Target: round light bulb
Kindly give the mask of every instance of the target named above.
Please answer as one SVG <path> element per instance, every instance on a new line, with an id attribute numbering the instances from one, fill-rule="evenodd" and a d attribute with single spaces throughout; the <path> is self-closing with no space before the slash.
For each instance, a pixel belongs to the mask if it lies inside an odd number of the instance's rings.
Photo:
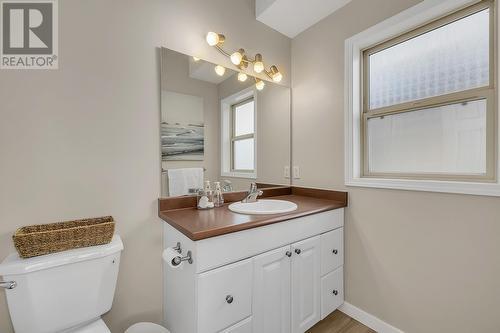
<path id="1" fill-rule="evenodd" d="M 238 74 L 238 81 L 243 82 L 247 80 L 247 74 L 241 72 L 239 73 Z"/>
<path id="2" fill-rule="evenodd" d="M 214 69 L 217 75 L 222 76 L 225 74 L 225 68 L 223 66 L 217 65 Z"/>
<path id="3" fill-rule="evenodd" d="M 253 68 L 256 73 L 261 73 L 264 69 L 264 64 L 262 60 L 262 55 L 260 54 L 256 54 L 255 56 L 254 65 L 253 63 Z"/>
<path id="4" fill-rule="evenodd" d="M 263 62 L 259 61 L 258 61 L 254 63 L 254 67 L 253 68 L 256 73 L 260 73 L 264 70 L 264 66 Z"/>
<path id="5" fill-rule="evenodd" d="M 214 46 L 218 44 L 219 42 L 219 36 L 217 33 L 213 32 L 208 32 L 206 36 L 206 40 L 207 42 L 210 46 Z"/>
<path id="6" fill-rule="evenodd" d="M 256 83 L 256 85 L 255 85 L 257 89 L 258 90 L 260 91 L 264 89 L 265 85 L 264 81 L 260 80 L 259 79 Z"/>
<path id="7" fill-rule="evenodd" d="M 279 72 L 278 72 L 272 75 L 272 77 L 273 81 L 276 82 L 280 82 L 282 79 L 282 74 Z"/>
<path id="8" fill-rule="evenodd" d="M 230 58 L 231 62 L 235 65 L 240 65 L 242 61 L 243 57 L 244 50 L 243 49 L 239 49 L 239 50 L 231 54 Z"/>

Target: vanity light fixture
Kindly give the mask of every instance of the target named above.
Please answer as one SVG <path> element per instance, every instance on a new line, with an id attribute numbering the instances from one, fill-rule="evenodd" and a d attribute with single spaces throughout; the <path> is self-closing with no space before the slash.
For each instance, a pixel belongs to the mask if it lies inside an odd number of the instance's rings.
<path id="1" fill-rule="evenodd" d="M 275 82 L 280 82 L 282 79 L 282 75 L 279 71 L 277 67 L 273 65 L 272 67 L 271 65 L 270 71 L 268 74 L 272 79 Z"/>
<path id="2" fill-rule="evenodd" d="M 218 34 L 214 32 L 208 32 L 206 38 L 207 43 L 211 46 L 219 46 L 223 44 L 225 39 L 225 36 L 221 34 Z"/>
<path id="3" fill-rule="evenodd" d="M 238 66 L 242 63 L 244 55 L 244 51 L 243 49 L 239 49 L 239 50 L 231 54 L 230 59 L 233 64 L 237 66 Z"/>
<path id="4" fill-rule="evenodd" d="M 256 54 L 255 56 L 255 60 L 253 66 L 254 71 L 257 73 L 261 73 L 264 69 L 264 64 L 262 61 L 262 55 L 260 54 Z"/>
<path id="5" fill-rule="evenodd" d="M 258 73 L 258 74 L 263 72 L 271 79 L 275 82 L 279 82 L 282 80 L 283 76 L 279 70 L 276 65 L 272 65 L 268 71 L 265 66 L 262 55 L 258 53 L 253 59 L 249 58 L 245 53 L 244 49 L 241 48 L 236 51 L 232 53 L 225 51 L 222 47 L 225 40 L 225 36 L 221 34 L 213 32 L 208 32 L 206 36 L 206 41 L 210 46 L 214 46 L 220 52 L 224 55 L 230 58 L 231 62 L 241 70 L 245 68 L 250 64 L 252 64 L 254 72 Z M 263 82 L 260 90 L 265 86 L 264 82 Z M 238 79 L 240 79 L 240 75 L 238 75 Z"/>
<path id="6" fill-rule="evenodd" d="M 214 69 L 217 75 L 222 76 L 225 74 L 225 67 L 224 67 L 220 65 L 216 65 Z"/>
<path id="7" fill-rule="evenodd" d="M 260 91 L 264 89 L 265 85 L 265 82 L 263 80 L 256 78 L 255 79 L 256 83 L 255 85 L 256 89 Z"/>
<path id="8" fill-rule="evenodd" d="M 238 81 L 243 82 L 245 82 L 247 79 L 247 74 L 243 73 L 244 72 L 239 72 L 238 75 Z"/>

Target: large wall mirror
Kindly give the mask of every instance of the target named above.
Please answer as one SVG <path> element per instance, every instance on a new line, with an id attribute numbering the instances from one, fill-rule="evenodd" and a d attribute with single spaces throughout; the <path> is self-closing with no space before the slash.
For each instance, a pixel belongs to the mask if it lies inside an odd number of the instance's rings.
<path id="1" fill-rule="evenodd" d="M 161 119 L 162 197 L 194 194 L 197 189 L 202 187 L 204 180 L 219 181 L 224 191 L 243 191 L 248 189 L 251 183 L 281 185 L 290 185 L 289 173 L 291 144 L 290 133 L 290 88 L 242 74 L 236 68 L 227 68 L 187 55 L 169 49 L 161 48 Z"/>

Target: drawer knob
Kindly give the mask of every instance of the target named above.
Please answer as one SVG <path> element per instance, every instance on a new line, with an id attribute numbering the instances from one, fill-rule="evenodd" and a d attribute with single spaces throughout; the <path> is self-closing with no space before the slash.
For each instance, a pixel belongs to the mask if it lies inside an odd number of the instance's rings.
<path id="1" fill-rule="evenodd" d="M 333 249 L 332 253 L 336 255 L 337 253 L 338 255 L 338 250 L 337 249 Z"/>
<path id="2" fill-rule="evenodd" d="M 232 303 L 234 299 L 233 296 L 229 295 L 226 296 L 226 301 L 229 305 L 230 304 Z"/>
<path id="3" fill-rule="evenodd" d="M 292 252 L 288 251 L 286 251 L 286 255 L 287 257 L 291 257 L 292 256 Z"/>
<path id="4" fill-rule="evenodd" d="M 295 253 L 298 254 L 302 253 L 301 252 L 301 250 L 299 249 L 295 249 Z"/>
<path id="5" fill-rule="evenodd" d="M 336 297 L 338 295 L 338 291 L 337 290 L 333 290 L 332 294 L 333 293 Z"/>

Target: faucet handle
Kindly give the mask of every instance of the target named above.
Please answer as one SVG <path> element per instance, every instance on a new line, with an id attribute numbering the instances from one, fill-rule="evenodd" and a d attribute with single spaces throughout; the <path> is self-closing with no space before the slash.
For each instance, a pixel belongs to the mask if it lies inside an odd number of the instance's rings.
<path id="1" fill-rule="evenodd" d="M 257 184 L 254 182 L 253 181 L 250 185 L 250 188 L 249 193 L 252 193 L 257 192 Z"/>

